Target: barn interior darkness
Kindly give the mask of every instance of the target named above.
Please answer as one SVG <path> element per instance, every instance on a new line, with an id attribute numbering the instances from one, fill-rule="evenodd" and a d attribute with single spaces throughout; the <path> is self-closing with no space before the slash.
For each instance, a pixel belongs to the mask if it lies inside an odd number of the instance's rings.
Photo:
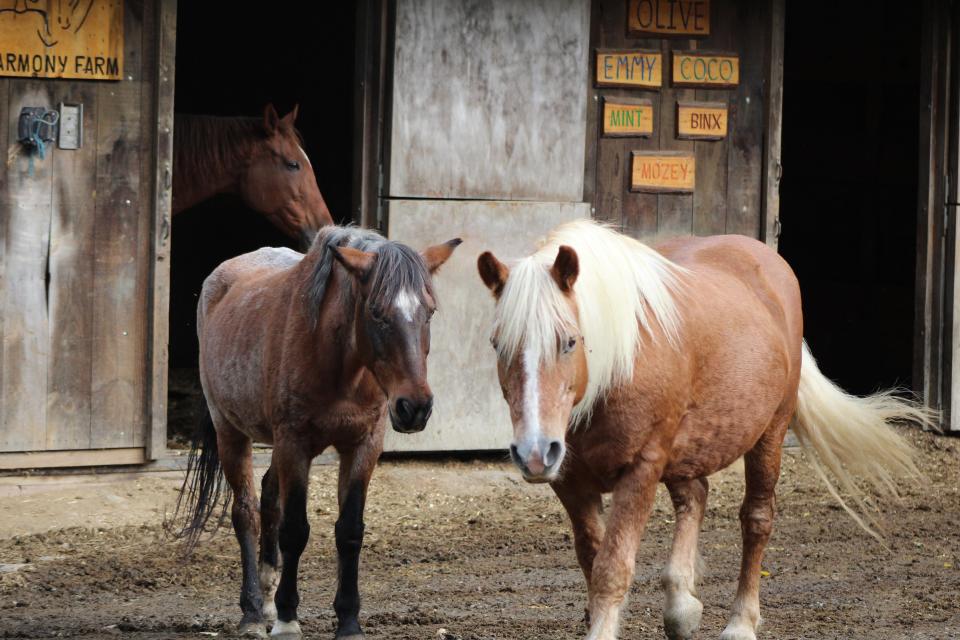
<path id="1" fill-rule="evenodd" d="M 282 116 L 299 103 L 297 127 L 301 133 L 321 191 L 335 220 L 350 220 L 353 136 L 355 10 L 352 3 L 313 3 L 297 5 L 293 16 L 289 10 L 226 10 L 218 3 L 182 2 L 178 5 L 175 104 L 175 112 L 229 116 L 260 116 L 266 103 L 273 103 Z M 195 320 L 197 298 L 204 278 L 223 260 L 263 246 L 296 246 L 266 220 L 244 206 L 237 197 L 219 196 L 175 216 L 172 228 L 170 319 L 170 399 L 168 411 L 170 435 L 190 433 L 200 407 Z"/>
<path id="2" fill-rule="evenodd" d="M 918 172 L 921 4 L 886 1 L 872 3 L 834 3 L 827 18 L 818 3 L 788 3 L 786 21 L 783 127 L 780 252 L 796 270 L 802 290 L 806 338 L 824 373 L 852 392 L 864 393 L 892 385 L 910 387 L 913 345 Z"/>

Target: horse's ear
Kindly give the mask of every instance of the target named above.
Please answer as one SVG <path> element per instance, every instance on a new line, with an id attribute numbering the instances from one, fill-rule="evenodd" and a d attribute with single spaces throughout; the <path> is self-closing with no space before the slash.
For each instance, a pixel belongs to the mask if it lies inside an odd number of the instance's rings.
<path id="1" fill-rule="evenodd" d="M 295 104 L 292 110 L 286 115 L 282 118 L 280 122 L 281 126 L 287 127 L 291 129 L 294 127 L 298 114 L 299 105 Z"/>
<path id="2" fill-rule="evenodd" d="M 509 268 L 501 262 L 490 252 L 486 251 L 479 256 L 477 264 L 480 276 L 485 285 L 489 288 L 495 297 L 499 298 L 509 275 Z"/>
<path id="3" fill-rule="evenodd" d="M 264 128 L 268 134 L 272 134 L 276 132 L 280 124 L 280 118 L 275 108 L 272 103 L 268 103 L 264 110 Z"/>
<path id="4" fill-rule="evenodd" d="M 550 271 L 551 275 L 557 283 L 562 292 L 568 293 L 571 292 L 579 274 L 579 260 L 576 251 L 572 248 L 566 245 L 561 245 L 554 263 Z"/>
<path id="5" fill-rule="evenodd" d="M 331 246 L 330 249 L 333 253 L 334 258 L 349 272 L 361 281 L 366 280 L 372 270 L 375 258 L 375 254 L 348 247 L 335 247 Z"/>
<path id="6" fill-rule="evenodd" d="M 422 252 L 422 256 L 427 267 L 431 274 L 435 273 L 449 258 L 456 247 L 462 243 L 462 239 L 455 238 L 444 243 L 429 247 Z"/>

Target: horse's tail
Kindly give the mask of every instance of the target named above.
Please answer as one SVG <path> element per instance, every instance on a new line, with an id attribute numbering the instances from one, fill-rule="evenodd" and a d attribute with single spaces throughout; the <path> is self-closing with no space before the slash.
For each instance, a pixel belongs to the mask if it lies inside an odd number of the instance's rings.
<path id="1" fill-rule="evenodd" d="M 905 478 L 916 481 L 922 476 L 914 461 L 914 452 L 911 446 L 891 425 L 899 423 L 911 423 L 926 428 L 937 428 L 937 413 L 912 400 L 899 397 L 892 389 L 864 397 L 848 394 L 821 373 L 808 347 L 804 341 L 796 414 L 792 427 L 804 448 L 812 454 L 809 458 L 830 492 L 861 527 L 875 537 L 879 537 L 867 523 L 879 525 L 867 494 L 855 480 L 865 480 L 882 497 L 899 498 L 897 480 Z M 856 509 L 851 508 L 840 494 L 840 489 L 853 499 Z"/>
<path id="2" fill-rule="evenodd" d="M 204 415 L 193 436 L 184 481 L 181 487 L 172 521 L 173 536 L 184 541 L 187 553 L 191 552 L 207 528 L 207 524 L 216 512 L 218 514 L 212 530 L 216 530 L 225 519 L 230 499 L 230 488 L 225 482 L 219 458 L 216 431 L 209 412 L 205 408 Z"/>

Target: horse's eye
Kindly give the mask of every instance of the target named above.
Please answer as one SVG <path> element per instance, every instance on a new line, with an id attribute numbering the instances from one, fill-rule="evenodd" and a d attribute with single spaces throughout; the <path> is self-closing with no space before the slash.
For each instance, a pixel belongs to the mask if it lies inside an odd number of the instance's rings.
<path id="1" fill-rule="evenodd" d="M 300 166 L 299 162 L 291 160 L 284 160 L 284 164 L 287 169 L 291 171 L 300 171 Z"/>
<path id="2" fill-rule="evenodd" d="M 577 339 L 574 337 L 570 337 L 562 347 L 562 353 L 567 354 L 573 351 L 576 345 Z"/>

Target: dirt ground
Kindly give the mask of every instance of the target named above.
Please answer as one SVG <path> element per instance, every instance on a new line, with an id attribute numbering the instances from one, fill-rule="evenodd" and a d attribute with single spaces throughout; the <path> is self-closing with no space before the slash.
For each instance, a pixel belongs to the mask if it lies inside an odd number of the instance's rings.
<path id="1" fill-rule="evenodd" d="M 566 517 L 547 486 L 526 485 L 505 462 L 483 460 L 467 462 L 392 461 L 383 463 L 375 475 L 367 511 L 367 536 L 361 564 L 362 621 L 369 639 L 582 638 L 585 589 L 575 560 Z M 0 497 L 0 637 L 125 637 L 139 639 L 228 637 L 238 617 L 239 568 L 236 542 L 227 528 L 200 546 L 191 561 L 184 561 L 161 527 L 164 512 L 172 507 L 178 482 L 175 476 L 71 487 Z M 779 490 L 779 515 L 765 561 L 762 583 L 763 638 L 947 639 L 960 637 L 960 440 L 913 433 L 929 483 L 907 491 L 903 504 L 888 508 L 887 549 L 870 539 L 833 503 L 799 451 L 786 452 Z M 699 638 L 718 637 L 733 596 L 739 556 L 739 528 L 736 518 L 743 482 L 736 467 L 714 476 L 701 545 L 708 568 L 700 592 L 706 609 Z M 333 539 L 335 466 L 314 466 L 310 499 L 311 538 L 301 566 L 301 621 L 308 637 L 332 638 L 336 559 Z M 623 638 L 662 638 L 660 573 L 669 548 L 674 514 L 662 488 L 643 543 L 621 634 Z"/>

